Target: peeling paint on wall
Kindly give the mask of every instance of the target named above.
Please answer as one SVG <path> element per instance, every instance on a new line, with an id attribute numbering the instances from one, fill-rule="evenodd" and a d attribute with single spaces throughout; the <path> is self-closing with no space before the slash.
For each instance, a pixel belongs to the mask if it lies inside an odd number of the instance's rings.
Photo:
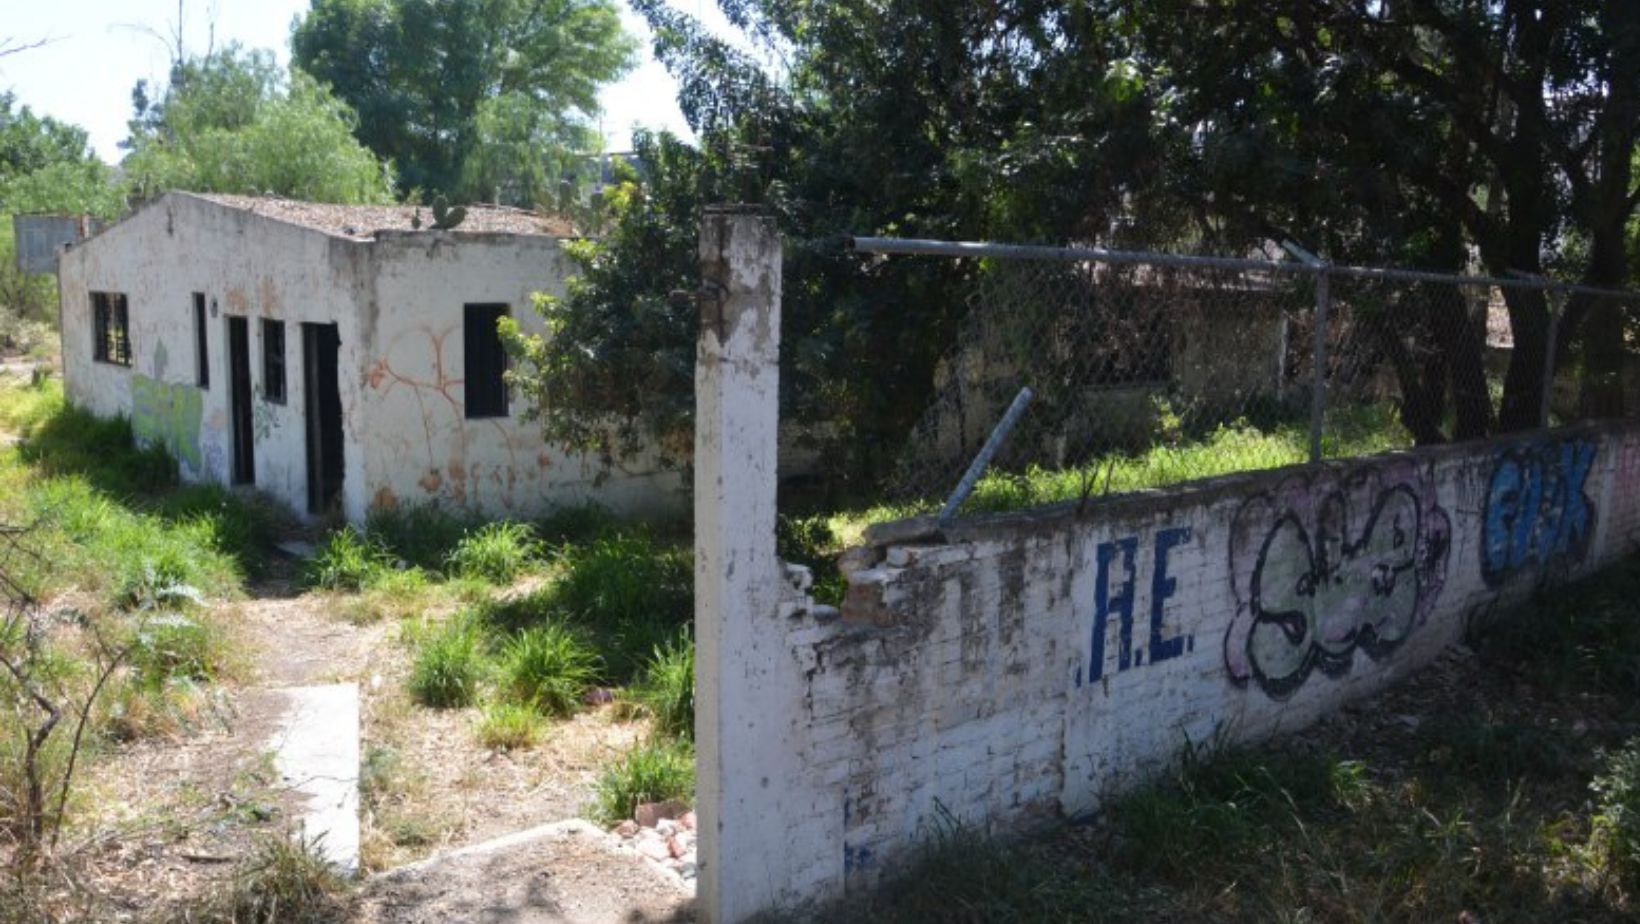
<path id="1" fill-rule="evenodd" d="M 151 445 L 162 445 L 197 476 L 205 470 L 200 444 L 200 431 L 203 413 L 203 394 L 198 388 L 187 385 L 172 385 L 136 373 L 132 378 L 132 431 L 139 441 Z"/>

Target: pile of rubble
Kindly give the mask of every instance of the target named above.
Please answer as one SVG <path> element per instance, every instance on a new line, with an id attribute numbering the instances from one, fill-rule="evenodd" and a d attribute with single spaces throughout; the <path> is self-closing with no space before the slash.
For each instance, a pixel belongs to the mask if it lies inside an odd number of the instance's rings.
<path id="1" fill-rule="evenodd" d="M 692 882 L 696 875 L 696 817 L 687 805 L 674 799 L 659 803 L 646 803 L 638 806 L 632 819 L 624 820 L 611 831 L 621 838 L 622 846 L 632 848 L 642 856 Z"/>

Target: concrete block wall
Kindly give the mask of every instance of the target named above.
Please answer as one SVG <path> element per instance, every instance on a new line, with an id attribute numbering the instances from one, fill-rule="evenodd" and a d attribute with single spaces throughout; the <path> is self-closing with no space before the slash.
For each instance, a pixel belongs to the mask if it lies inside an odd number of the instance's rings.
<path id="1" fill-rule="evenodd" d="M 813 605 L 801 570 L 781 566 L 774 552 L 781 249 L 769 221 L 732 210 L 708 214 L 702 237 L 702 321 L 698 353 L 695 494 L 699 808 L 702 823 L 700 910 L 707 921 L 732 922 L 835 898 L 872 885 L 913 855 L 920 840 L 951 821 L 999 834 L 1086 812 L 1203 742 L 1245 742 L 1298 729 L 1419 669 L 1465 632 L 1545 584 L 1586 574 L 1640 546 L 1640 422 L 1615 422 L 1206 480 L 1176 487 L 1012 514 L 881 525 L 843 559 L 850 586 L 841 611 Z"/>
<path id="2" fill-rule="evenodd" d="M 1190 743 L 1250 740 L 1297 729 L 1418 669 L 1496 607 L 1518 601 L 1541 582 L 1581 575 L 1634 550 L 1640 535 L 1640 427 L 1624 423 L 1225 478 L 1093 503 L 1080 513 L 1069 507 L 968 520 L 913 541 L 887 542 L 856 554 L 844 612 L 824 627 L 800 618 L 787 631 L 793 665 L 805 678 L 792 721 L 805 731 L 805 772 L 831 789 L 830 810 L 843 818 L 827 897 L 872 883 L 945 817 L 991 832 L 1096 809 L 1102 798 L 1161 768 Z"/>

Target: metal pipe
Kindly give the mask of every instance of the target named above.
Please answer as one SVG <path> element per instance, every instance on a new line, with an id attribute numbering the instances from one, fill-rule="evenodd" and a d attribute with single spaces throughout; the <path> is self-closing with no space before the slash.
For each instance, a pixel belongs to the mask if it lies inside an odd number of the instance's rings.
<path id="1" fill-rule="evenodd" d="M 1328 318 L 1330 306 L 1329 276 L 1324 265 L 1316 278 L 1315 328 L 1313 341 L 1312 397 L 1310 419 L 1310 460 L 1312 464 L 1320 462 L 1322 457 L 1322 438 L 1325 422 L 1327 363 Z"/>
<path id="2" fill-rule="evenodd" d="M 1540 401 L 1540 427 L 1549 428 L 1552 399 L 1558 329 L 1560 314 L 1555 305 L 1546 297 L 1545 301 L 1548 314 L 1548 328 L 1546 336 L 1546 349 Z"/>
<path id="3" fill-rule="evenodd" d="M 1028 386 L 1022 388 L 1001 419 L 996 425 L 939 513 L 938 518 L 940 522 L 947 522 L 955 516 L 956 512 L 966 500 L 1003 441 L 1011 431 L 1033 397 L 1033 391 Z"/>
<path id="4" fill-rule="evenodd" d="M 1306 275 L 1320 272 L 1317 268 L 1301 262 L 1181 255 L 1116 250 L 1094 247 L 1062 247 L 870 237 L 846 237 L 845 246 L 854 252 L 867 254 L 967 258 L 997 258 L 1048 261 L 1093 262 L 1116 264 L 1135 264 Z M 1329 264 L 1326 272 L 1333 275 L 1372 280 L 1438 283 L 1471 286 L 1498 286 L 1570 292 L 1606 297 L 1635 298 L 1635 292 L 1550 281 L 1546 279 L 1456 275 L 1416 270 L 1334 265 Z"/>

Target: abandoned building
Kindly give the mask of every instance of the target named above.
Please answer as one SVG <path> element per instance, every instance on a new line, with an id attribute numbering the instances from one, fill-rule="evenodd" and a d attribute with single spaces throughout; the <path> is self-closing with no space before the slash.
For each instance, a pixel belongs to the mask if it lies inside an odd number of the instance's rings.
<path id="1" fill-rule="evenodd" d="M 503 379 L 507 359 L 496 328 L 500 316 L 514 317 L 525 331 L 540 332 L 544 323 L 531 304 L 534 293 L 561 294 L 569 265 L 561 248 L 572 229 L 550 218 L 513 209 L 474 207 L 454 230 L 433 230 L 430 216 L 412 207 L 323 205 L 285 200 L 171 192 L 60 255 L 62 367 L 70 401 L 100 416 L 127 415 L 139 440 L 165 446 L 178 460 L 182 480 L 254 486 L 308 516 L 338 513 L 358 523 L 374 508 L 431 503 L 459 512 L 520 516 L 588 499 L 630 513 L 679 502 L 678 474 L 654 468 L 615 471 L 547 444 Z"/>

